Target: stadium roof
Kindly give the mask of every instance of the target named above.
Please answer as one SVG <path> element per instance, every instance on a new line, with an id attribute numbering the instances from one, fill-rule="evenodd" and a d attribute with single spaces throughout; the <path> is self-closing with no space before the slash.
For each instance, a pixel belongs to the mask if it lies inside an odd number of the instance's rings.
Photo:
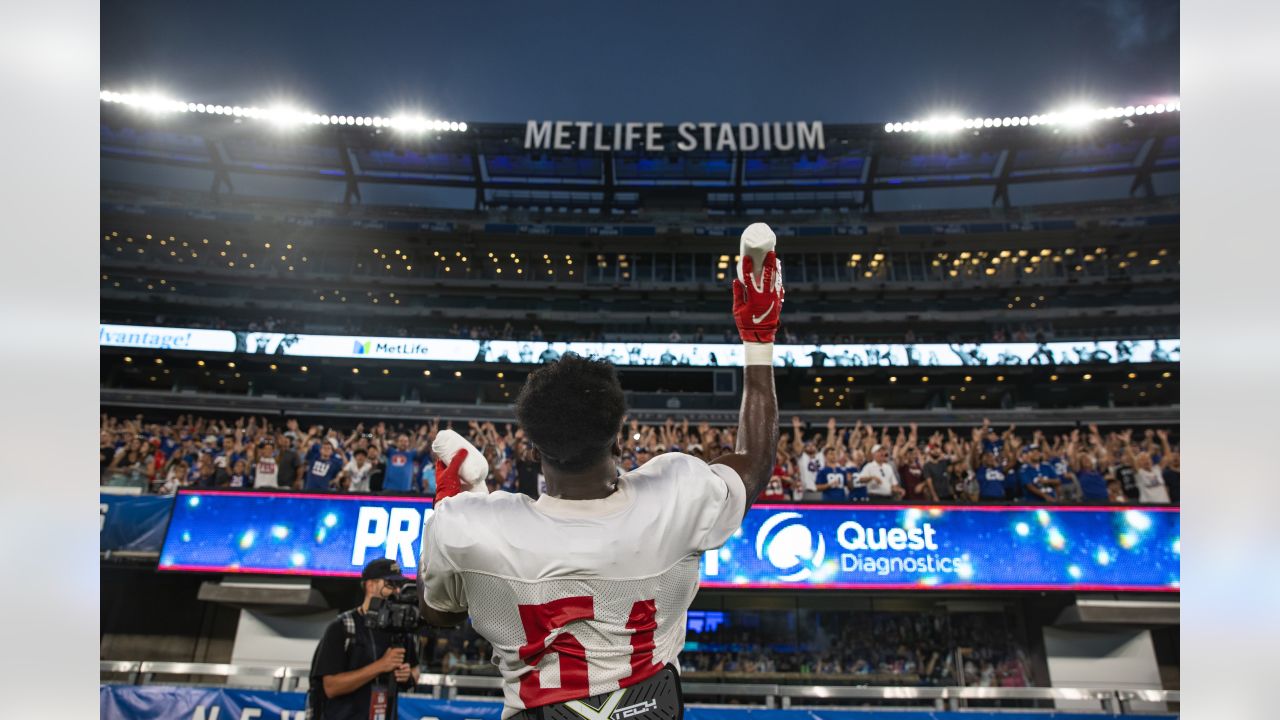
<path id="1" fill-rule="evenodd" d="M 664 150 L 610 149 L 610 140 L 578 149 L 552 149 L 547 137 L 530 143 L 541 124 L 473 124 L 443 121 L 344 117 L 335 125 L 329 116 L 276 114 L 286 122 L 263 122 L 266 111 L 236 108 L 217 112 L 144 112 L 120 102 L 102 103 L 101 148 L 103 166 L 104 180 L 137 181 L 137 164 L 199 171 L 215 193 L 234 192 L 250 178 L 286 178 L 341 186 L 344 203 L 364 203 L 364 190 L 395 188 L 410 198 L 428 188 L 451 188 L 466 195 L 474 209 L 555 205 L 597 208 L 605 214 L 644 207 L 699 209 L 738 215 L 758 208 L 797 207 L 842 208 L 866 214 L 879 208 L 878 198 L 906 191 L 949 190 L 968 193 L 967 206 L 1026 204 L 1010 198 L 1010 187 L 1096 181 L 1110 184 L 1106 197 L 1156 196 L 1156 181 L 1179 170 L 1179 112 L 1128 112 L 1124 107 L 1098 110 L 1086 120 L 1076 116 L 1021 118 L 979 118 L 868 125 L 832 124 L 717 124 L 718 144 L 706 127 L 707 142 L 678 151 L 682 139 L 702 134 L 703 127 L 685 135 L 680 127 L 666 125 L 654 133 Z M 744 125 L 777 137 L 809 130 L 809 143 L 796 151 L 723 149 L 747 144 Z M 624 128 L 583 128 L 611 139 Z"/>

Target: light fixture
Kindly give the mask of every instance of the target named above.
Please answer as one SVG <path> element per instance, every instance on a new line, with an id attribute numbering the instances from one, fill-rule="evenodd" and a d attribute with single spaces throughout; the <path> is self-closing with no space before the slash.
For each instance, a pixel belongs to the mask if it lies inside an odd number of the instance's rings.
<path id="1" fill-rule="evenodd" d="M 117 104 L 154 113 L 198 113 L 266 121 L 284 127 L 307 125 L 339 125 L 363 127 L 388 127 L 407 132 L 467 132 L 468 123 L 422 117 L 418 115 L 379 116 L 318 114 L 304 109 L 282 105 L 269 108 L 253 106 L 209 104 L 169 98 L 155 94 L 123 93 L 110 90 L 100 90 L 100 101 L 109 104 Z"/>
<path id="2" fill-rule="evenodd" d="M 916 132 L 935 134 L 966 129 L 991 128 L 995 127 L 1048 126 L 1079 127 L 1095 121 L 1137 115 L 1159 114 L 1167 112 L 1181 112 L 1180 99 L 1176 98 L 1164 102 L 1150 105 L 1119 107 L 1106 107 L 1078 104 L 1056 111 L 1026 116 L 1018 115 L 999 117 L 978 117 L 962 118 L 955 116 L 935 116 L 922 120 L 884 123 L 885 133 Z"/>

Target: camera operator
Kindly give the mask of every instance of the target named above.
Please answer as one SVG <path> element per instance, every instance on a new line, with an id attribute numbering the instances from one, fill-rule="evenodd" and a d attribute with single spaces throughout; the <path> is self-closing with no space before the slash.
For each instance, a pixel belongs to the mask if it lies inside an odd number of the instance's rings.
<path id="1" fill-rule="evenodd" d="M 415 685 L 419 674 L 416 643 L 411 640 L 402 647 L 393 647 L 393 637 L 384 631 L 372 629 L 367 614 L 374 598 L 384 601 L 393 596 L 406 581 L 398 563 L 381 557 L 367 564 L 360 575 L 365 598 L 360 606 L 341 614 L 329 624 L 314 655 L 309 675 L 311 684 L 308 700 L 314 720 L 367 720 L 374 717 L 394 717 L 396 690 L 409 690 Z"/>

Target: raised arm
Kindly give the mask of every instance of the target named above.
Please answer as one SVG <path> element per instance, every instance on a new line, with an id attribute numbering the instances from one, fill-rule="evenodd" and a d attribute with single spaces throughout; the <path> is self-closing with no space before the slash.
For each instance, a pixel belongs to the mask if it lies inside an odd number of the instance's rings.
<path id="1" fill-rule="evenodd" d="M 803 428 L 801 420 L 798 416 L 793 416 L 791 420 L 792 425 L 791 446 L 793 456 L 799 456 L 803 450 L 803 442 L 802 438 Z"/>
<path id="2" fill-rule="evenodd" d="M 746 508 L 752 505 L 769 480 L 779 436 L 778 416 L 773 364 L 773 340 L 778 327 L 783 296 L 780 264 L 771 250 L 764 257 L 763 268 L 759 282 L 754 278 L 751 256 L 744 254 L 741 259 L 744 282 L 735 278 L 733 285 L 733 314 L 744 344 L 745 361 L 743 397 L 734 453 L 723 455 L 712 462 L 733 467 L 743 480 L 746 491 Z"/>
<path id="3" fill-rule="evenodd" d="M 772 469 L 774 454 L 779 433 L 777 421 L 777 400 L 772 366 L 755 365 L 744 368 L 744 389 L 735 452 L 721 456 L 711 462 L 731 466 L 742 477 L 746 490 L 746 505 L 750 507 L 768 482 Z"/>

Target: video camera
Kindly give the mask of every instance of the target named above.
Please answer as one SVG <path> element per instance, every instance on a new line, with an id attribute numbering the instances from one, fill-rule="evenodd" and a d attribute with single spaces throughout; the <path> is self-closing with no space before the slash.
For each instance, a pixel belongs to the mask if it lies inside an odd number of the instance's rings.
<path id="1" fill-rule="evenodd" d="M 394 636 L 415 635 L 425 624 L 422 620 L 419 609 L 416 583 L 406 583 L 387 599 L 371 598 L 366 618 L 371 629 L 384 631 Z"/>

